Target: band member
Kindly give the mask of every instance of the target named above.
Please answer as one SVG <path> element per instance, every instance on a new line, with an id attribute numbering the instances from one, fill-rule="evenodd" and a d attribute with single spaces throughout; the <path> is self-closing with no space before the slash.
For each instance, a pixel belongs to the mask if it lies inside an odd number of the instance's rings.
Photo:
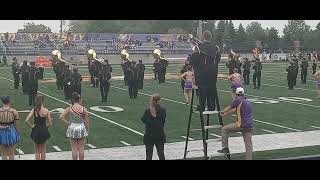
<path id="1" fill-rule="evenodd" d="M 15 56 L 13 59 L 13 62 L 11 66 L 12 66 L 12 72 L 14 79 L 14 89 L 18 89 L 19 88 L 20 78 L 20 70 L 18 62 L 17 62 L 18 60 Z"/>
<path id="2" fill-rule="evenodd" d="M 188 71 L 187 68 L 189 65 L 189 61 L 187 61 L 189 60 L 185 61 L 185 63 L 181 70 L 180 71 L 181 76 L 182 75 L 186 72 Z M 184 94 L 185 82 L 184 78 L 181 78 L 181 87 Z"/>
<path id="3" fill-rule="evenodd" d="M 139 63 L 137 64 L 138 72 L 139 80 L 138 85 L 138 89 L 143 89 L 143 85 L 144 77 L 145 66 L 142 62 L 142 60 L 139 60 Z"/>
<path id="4" fill-rule="evenodd" d="M 206 104 L 209 111 L 215 111 L 215 105 L 217 101 L 216 96 L 217 98 L 217 90 L 216 86 L 218 71 L 218 63 L 220 62 L 221 56 L 219 47 L 215 43 L 211 42 L 212 38 L 212 35 L 210 31 L 204 31 L 203 36 L 204 42 L 196 46 L 197 52 L 192 53 L 190 60 L 190 65 L 192 65 L 195 72 L 199 72 L 195 74 L 195 84 L 199 89 L 199 94 L 200 106 L 198 106 L 198 111 L 205 111 Z"/>
<path id="5" fill-rule="evenodd" d="M 315 74 L 314 76 L 315 80 L 317 93 L 317 97 L 315 98 L 319 99 L 320 97 L 320 70 L 318 70 Z"/>
<path id="6" fill-rule="evenodd" d="M 88 69 L 90 76 L 90 84 L 92 84 L 93 86 L 94 83 L 93 70 L 91 67 L 92 60 L 90 59 L 88 59 Z"/>
<path id="7" fill-rule="evenodd" d="M 91 62 L 90 67 L 92 72 L 93 78 L 93 87 L 98 88 L 99 86 L 99 74 L 101 70 L 102 66 L 101 68 L 101 63 L 99 61 L 95 60 Z"/>
<path id="8" fill-rule="evenodd" d="M 35 62 L 30 62 L 30 66 L 31 65 L 27 70 L 27 88 L 29 99 L 29 106 L 35 106 L 35 97 L 37 96 L 38 86 L 38 80 L 40 76 L 40 73 L 39 68 L 35 67 Z"/>
<path id="9" fill-rule="evenodd" d="M 64 112 L 60 115 L 59 119 L 67 125 L 68 125 L 67 132 L 66 130 L 66 135 L 70 140 L 71 147 L 72 151 L 72 156 L 73 160 L 84 160 L 84 153 L 85 139 L 88 135 L 89 131 L 89 118 L 88 111 L 85 107 L 81 105 L 81 97 L 78 93 L 74 92 L 72 95 L 72 99 L 73 105 L 70 107 L 66 108 Z M 69 117 L 69 121 L 67 120 L 67 116 Z"/>
<path id="10" fill-rule="evenodd" d="M 302 84 L 306 84 L 307 79 L 306 81 L 308 69 L 309 64 L 307 60 L 306 61 L 305 57 L 301 63 L 300 68 L 301 66 L 301 82 Z"/>
<path id="11" fill-rule="evenodd" d="M 101 72 L 99 77 L 100 83 L 100 90 L 102 101 L 103 102 L 107 102 L 108 94 L 110 87 L 110 82 L 111 78 L 112 68 L 108 61 L 109 60 L 104 60 L 104 61 Z"/>
<path id="12" fill-rule="evenodd" d="M 249 85 L 250 69 L 251 65 L 249 60 L 247 59 L 249 58 L 244 58 L 243 71 L 244 84 L 247 85 Z"/>
<path id="13" fill-rule="evenodd" d="M 239 61 L 237 61 L 233 55 L 229 55 L 230 60 L 226 63 L 226 65 L 229 69 L 229 75 L 233 74 L 233 70 L 236 68 L 238 69 L 240 68 L 240 64 Z"/>
<path id="14" fill-rule="evenodd" d="M 181 77 L 185 83 L 184 86 L 184 92 L 186 105 L 191 105 L 192 93 L 193 86 L 194 82 L 193 83 L 194 79 L 194 75 L 192 71 L 192 67 L 190 65 L 186 67 L 187 71 L 182 74 Z"/>
<path id="15" fill-rule="evenodd" d="M 67 66 L 66 64 L 64 74 L 63 87 L 65 99 L 66 100 L 72 99 L 71 98 L 72 91 L 71 86 L 71 81 L 72 81 L 71 77 L 71 73 L 68 64 Z"/>
<path id="16" fill-rule="evenodd" d="M 161 64 L 160 65 L 159 60 L 156 59 L 154 62 L 153 66 L 153 70 L 155 79 L 156 81 L 159 77 L 159 70 L 160 72 Z"/>
<path id="17" fill-rule="evenodd" d="M 127 60 L 126 61 L 122 61 L 121 66 L 123 71 L 124 77 L 125 86 L 126 85 L 128 85 L 128 69 L 130 68 L 132 63 L 130 62 L 132 61 Z"/>
<path id="18" fill-rule="evenodd" d="M 5 54 L 3 54 L 2 59 L 2 61 L 3 65 L 1 66 L 7 66 L 8 67 L 7 59 L 7 55 Z"/>
<path id="19" fill-rule="evenodd" d="M 60 61 L 57 63 L 57 67 L 56 78 L 57 82 L 58 90 L 63 90 L 64 88 L 64 84 L 65 74 L 67 67 L 66 69 L 66 64 L 64 62 Z"/>
<path id="20" fill-rule="evenodd" d="M 222 111 L 221 110 L 220 115 L 224 117 L 232 114 L 235 113 L 237 114 L 237 119 L 236 123 L 232 123 L 224 126 L 221 128 L 222 144 L 223 149 L 217 151 L 220 153 L 224 153 L 227 158 L 229 154 L 230 154 L 228 142 L 228 134 L 231 132 L 241 132 L 242 134 L 245 146 L 246 153 L 245 154 L 245 159 L 248 160 L 252 160 L 253 144 L 252 145 L 253 125 L 253 117 L 252 113 L 253 111 L 251 103 L 245 98 L 244 93 L 244 89 L 240 87 L 236 89 L 236 96 L 234 100 L 232 101 L 231 105 L 227 107 Z"/>
<path id="21" fill-rule="evenodd" d="M 44 67 L 42 66 L 40 66 L 39 69 L 40 74 L 39 79 L 44 79 Z"/>
<path id="22" fill-rule="evenodd" d="M 16 145 L 20 140 L 20 130 L 19 115 L 17 111 L 11 107 L 11 100 L 9 96 L 0 97 L 3 104 L 3 106 L 0 110 L 0 146 L 1 150 L 2 160 L 14 160 L 15 150 L 16 152 Z"/>
<path id="23" fill-rule="evenodd" d="M 165 82 L 166 70 L 168 65 L 168 61 L 164 59 L 161 59 L 159 60 L 160 66 L 158 73 L 159 84 L 163 83 Z"/>
<path id="24" fill-rule="evenodd" d="M 313 61 L 312 65 L 313 75 L 316 73 L 317 64 L 316 61 Z"/>
<path id="25" fill-rule="evenodd" d="M 138 90 L 138 83 L 139 79 L 138 74 L 138 70 L 136 66 L 136 64 L 133 60 L 132 64 L 127 71 L 128 77 L 128 87 L 130 99 L 135 99 L 137 98 Z"/>
<path id="26" fill-rule="evenodd" d="M 81 94 L 81 87 L 82 77 L 80 73 L 78 72 L 78 68 L 76 67 L 73 68 L 73 73 L 71 75 L 71 95 L 73 92 L 77 92 L 80 96 Z"/>
<path id="27" fill-rule="evenodd" d="M 164 144 L 166 141 L 166 137 L 164 129 L 165 122 L 166 116 L 166 109 L 160 106 L 160 102 L 161 98 L 159 94 L 153 94 L 150 101 L 150 105 L 148 109 L 146 109 L 141 119 L 142 121 L 145 125 L 145 132 L 144 136 L 143 141 L 146 147 L 146 160 L 152 160 L 154 146 L 156 146 L 157 151 L 159 158 L 159 160 L 165 160 L 164 149 Z"/>
<path id="28" fill-rule="evenodd" d="M 27 72 L 28 66 L 28 62 L 25 60 L 24 60 L 20 68 L 21 70 L 21 76 L 22 76 L 21 78 L 22 82 L 22 86 L 23 94 L 27 94 L 28 93 L 27 88 L 27 82 L 28 76 L 26 72 Z"/>
<path id="29" fill-rule="evenodd" d="M 50 134 L 48 130 L 48 127 L 52 126 L 52 119 L 50 113 L 48 109 L 44 107 L 43 103 L 44 101 L 44 97 L 42 96 L 37 96 L 35 101 L 36 103 L 35 107 L 33 108 L 27 117 L 25 122 L 26 122 L 29 127 L 32 128 L 31 137 L 34 143 L 36 160 L 45 160 L 46 147 L 47 141 L 50 137 Z M 30 122 L 33 116 L 34 119 L 32 125 Z"/>
<path id="30" fill-rule="evenodd" d="M 295 67 L 293 62 L 290 62 L 290 64 L 288 68 L 286 69 L 287 73 L 288 89 L 291 90 L 293 89 L 295 78 Z"/>
<path id="31" fill-rule="evenodd" d="M 299 59 L 298 58 L 294 58 L 293 60 L 295 69 L 295 75 L 294 82 L 294 86 L 296 86 L 296 81 L 298 76 L 299 68 Z"/>
<path id="32" fill-rule="evenodd" d="M 252 69 L 254 69 L 253 77 L 254 89 L 260 89 L 261 83 L 261 78 L 262 64 L 260 60 L 261 59 L 256 59 L 256 60 L 254 64 Z M 257 80 L 257 84 L 256 82 Z"/>

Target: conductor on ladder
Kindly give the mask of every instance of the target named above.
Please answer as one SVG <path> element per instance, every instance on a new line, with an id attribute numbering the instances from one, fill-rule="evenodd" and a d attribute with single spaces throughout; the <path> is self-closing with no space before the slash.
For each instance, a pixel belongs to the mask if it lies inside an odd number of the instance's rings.
<path id="1" fill-rule="evenodd" d="M 221 58 L 220 49 L 216 44 L 212 42 L 212 35 L 210 31 L 203 31 L 203 43 L 201 43 L 195 48 L 197 52 L 193 53 L 190 58 L 190 64 L 196 72 L 200 72 L 195 74 L 195 82 L 196 86 L 198 86 L 200 94 L 199 100 L 200 106 L 198 106 L 198 110 L 204 111 L 206 106 L 208 111 L 214 111 L 215 109 L 217 93 L 216 83 L 217 81 L 218 68 L 218 64 Z"/>
<path id="2" fill-rule="evenodd" d="M 222 144 L 222 149 L 217 151 L 220 153 L 224 153 L 226 157 L 230 157 L 230 153 L 228 143 L 228 134 L 231 132 L 241 132 L 244 140 L 246 153 L 245 151 L 245 159 L 248 160 L 252 160 L 253 144 L 252 145 L 253 124 L 252 107 L 250 102 L 245 98 L 244 94 L 244 90 L 242 87 L 238 87 L 240 88 L 237 88 L 235 93 L 236 95 L 235 99 L 232 101 L 231 105 L 227 107 L 222 111 L 220 113 L 221 116 L 228 116 L 234 113 L 236 113 L 236 123 L 232 123 L 224 126 L 221 128 Z"/>

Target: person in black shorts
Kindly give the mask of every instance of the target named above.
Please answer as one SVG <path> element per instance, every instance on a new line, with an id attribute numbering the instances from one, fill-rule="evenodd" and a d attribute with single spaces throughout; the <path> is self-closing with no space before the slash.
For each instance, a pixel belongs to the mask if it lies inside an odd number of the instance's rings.
<path id="1" fill-rule="evenodd" d="M 31 111 L 26 119 L 26 122 L 31 129 L 32 127 L 31 138 L 34 143 L 36 160 L 45 160 L 46 146 L 47 141 L 50 137 L 50 135 L 48 129 L 49 126 L 52 126 L 52 119 L 49 110 L 43 107 L 44 97 L 42 96 L 37 96 L 35 100 L 36 105 L 35 106 Z M 32 117 L 34 117 L 34 121 L 32 125 L 30 121 Z"/>

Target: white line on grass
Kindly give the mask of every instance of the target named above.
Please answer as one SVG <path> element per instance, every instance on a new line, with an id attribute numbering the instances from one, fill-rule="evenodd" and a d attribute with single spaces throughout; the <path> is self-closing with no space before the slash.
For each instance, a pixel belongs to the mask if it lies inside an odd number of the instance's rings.
<path id="1" fill-rule="evenodd" d="M 128 130 L 132 132 L 141 136 L 143 136 L 143 134 L 124 125 L 118 123 L 111 120 L 98 115 L 94 113 L 88 111 L 89 114 L 101 119 L 108 122 L 123 128 Z M 44 95 L 50 98 L 65 104 L 71 106 L 71 104 L 57 98 L 47 94 L 40 91 L 38 91 L 39 93 Z M 2 77 L 0 77 L 2 79 L 9 81 L 14 82 L 13 80 Z"/>
<path id="2" fill-rule="evenodd" d="M 195 140 L 194 139 L 190 137 L 188 139 L 191 141 Z M 188 137 L 184 136 L 180 136 L 185 139 Z"/>
<path id="3" fill-rule="evenodd" d="M 317 129 L 320 129 L 320 127 L 314 126 L 310 126 Z"/>
<path id="4" fill-rule="evenodd" d="M 119 142 L 127 146 L 131 146 L 132 145 L 124 141 L 121 141 Z"/>
<path id="5" fill-rule="evenodd" d="M 276 132 L 264 129 L 260 129 L 263 131 L 270 133 L 275 134 Z"/>
<path id="6" fill-rule="evenodd" d="M 221 136 L 216 134 L 211 133 L 209 134 L 215 137 L 220 138 L 221 138 Z"/>
<path id="7" fill-rule="evenodd" d="M 62 150 L 57 146 L 52 146 L 52 148 L 56 150 L 58 152 L 62 152 Z"/>
<path id="8" fill-rule="evenodd" d="M 320 106 L 310 104 L 306 104 L 297 102 L 287 101 L 289 100 L 276 99 L 267 97 L 252 95 L 246 94 L 246 96 L 248 96 L 267 99 L 273 100 L 280 101 L 288 103 L 296 104 L 306 106 L 320 108 Z M 166 82 L 174 84 L 179 84 L 181 83 L 170 81 L 166 81 Z M 230 91 L 223 90 L 219 89 L 216 90 L 223 92 L 230 93 Z"/>
<path id="9" fill-rule="evenodd" d="M 96 147 L 91 144 L 86 144 L 86 146 L 90 147 L 92 149 L 96 149 Z"/>
<path id="10" fill-rule="evenodd" d="M 20 149 L 16 149 L 16 150 L 19 154 L 23 155 L 25 153 Z"/>

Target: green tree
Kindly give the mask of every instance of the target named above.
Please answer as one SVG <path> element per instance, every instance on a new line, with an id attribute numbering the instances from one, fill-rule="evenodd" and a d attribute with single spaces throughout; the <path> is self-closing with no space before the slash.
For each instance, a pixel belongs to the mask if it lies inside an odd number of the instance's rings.
<path id="1" fill-rule="evenodd" d="M 255 22 L 251 22 L 246 28 L 246 29 L 248 40 L 255 41 L 261 41 L 262 43 L 264 42 L 266 38 L 266 34 L 265 30 L 264 30 L 259 22 L 253 21 Z"/>
<path id="2" fill-rule="evenodd" d="M 22 29 L 18 29 L 18 33 L 51 33 L 51 31 L 50 27 L 48 27 L 42 24 L 36 24 L 32 22 L 30 23 L 28 23 L 24 24 L 24 28 Z"/>
<path id="3" fill-rule="evenodd" d="M 287 26 L 286 24 L 283 30 L 283 37 L 285 41 L 304 41 L 305 38 L 310 31 L 310 26 L 306 24 L 304 20 L 289 20 Z"/>
<path id="4" fill-rule="evenodd" d="M 269 48 L 273 49 L 278 47 L 278 41 L 279 39 L 278 30 L 273 27 L 269 28 L 271 29 L 267 28 L 266 31 L 266 43 L 268 44 Z"/>

